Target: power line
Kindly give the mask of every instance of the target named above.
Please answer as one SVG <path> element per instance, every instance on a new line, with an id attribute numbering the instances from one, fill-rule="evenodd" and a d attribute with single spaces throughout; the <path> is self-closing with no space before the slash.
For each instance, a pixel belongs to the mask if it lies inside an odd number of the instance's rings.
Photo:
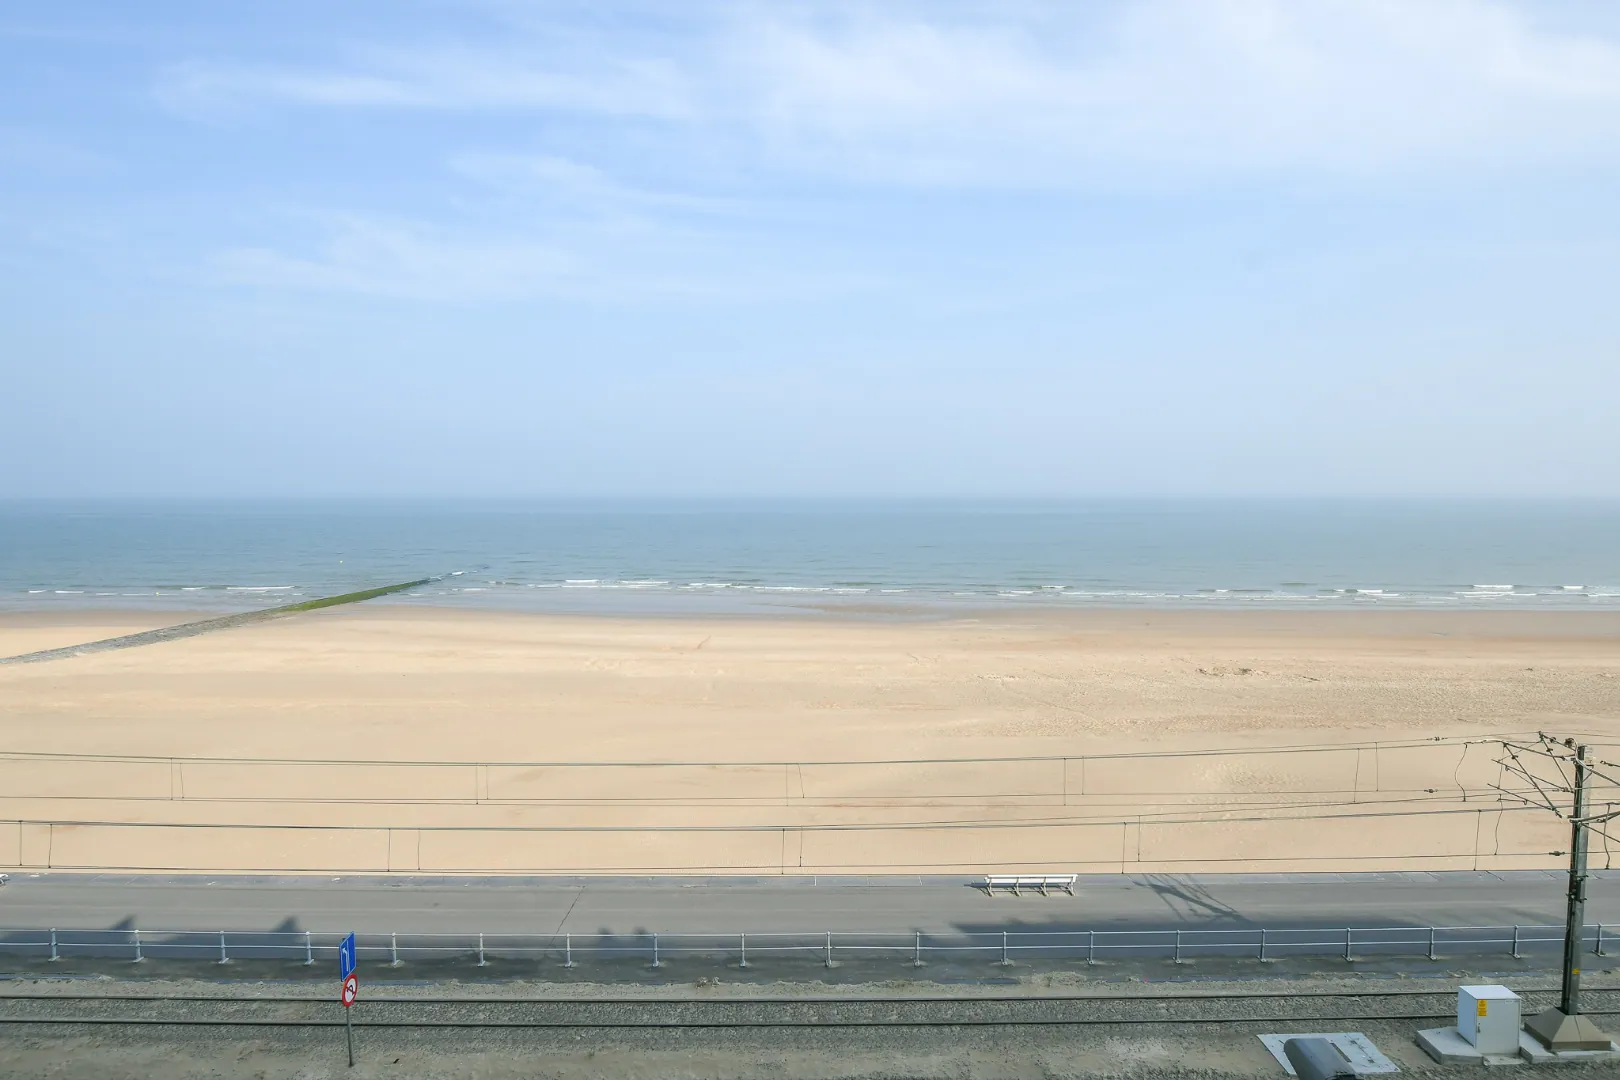
<path id="1" fill-rule="evenodd" d="M 290 872 L 366 877 L 503 875 L 541 874 L 547 877 L 614 874 L 660 874 L 730 872 L 781 875 L 784 867 L 777 861 L 746 863 L 705 863 L 642 865 L 548 866 L 536 869 L 515 869 L 509 866 L 491 867 L 461 867 L 450 870 L 357 870 L 352 866 L 301 866 Z M 1121 865 L 1121 859 L 1115 858 L 1020 860 L 966 860 L 951 862 L 846 862 L 816 863 L 816 871 L 795 871 L 805 876 L 843 871 L 946 871 L 979 875 L 991 864 L 997 872 L 1022 868 L 1039 869 L 1061 864 L 1076 867 L 1092 865 L 1114 867 Z M 1308 855 L 1150 858 L 1133 865 L 1162 866 L 1250 864 L 1381 863 L 1455 861 L 1473 858 L 1468 852 L 1369 855 Z M 137 864 L 81 864 L 54 862 L 43 868 L 56 870 L 196 874 L 196 866 Z M 226 872 L 233 874 L 287 874 L 290 869 L 284 865 L 263 867 L 237 866 Z M 1500 858 L 1540 858 L 1550 854 L 1544 851 L 1500 852 Z"/>
<path id="2" fill-rule="evenodd" d="M 850 767 L 900 765 L 937 765 L 1139 760 L 1165 760 L 1254 755 L 1301 754 L 1325 754 L 1372 750 L 1398 750 L 1463 745 L 1499 744 L 1504 740 L 1534 733 L 1512 732 L 1475 736 L 1434 737 L 1429 739 L 1348 743 L 1292 744 L 1176 751 L 1142 751 L 1109 753 L 873 759 L 777 760 L 553 761 L 494 761 L 446 759 L 336 759 L 53 752 L 0 751 L 0 760 L 166 764 L 187 764 L 430 768 L 437 767 L 633 769 L 713 767 L 717 768 Z"/>
<path id="3" fill-rule="evenodd" d="M 1116 827 L 1142 824 L 1143 814 L 1112 820 L 1061 818 L 1002 821 L 971 820 L 857 823 L 783 823 L 608 825 L 380 825 L 241 822 L 141 822 L 98 820 L 58 820 L 14 819 L 6 823 L 20 826 L 125 829 L 276 831 L 303 832 L 363 832 L 412 831 L 424 833 L 493 834 L 601 834 L 684 833 L 747 834 L 927 831 L 976 831 Z M 1506 806 L 1487 811 L 1473 807 L 1450 809 L 1395 811 L 1367 811 L 1343 814 L 1290 814 L 1270 816 L 1207 818 L 1158 818 L 1153 825 L 1352 820 L 1450 816 L 1516 812 L 1534 807 Z"/>
<path id="4" fill-rule="evenodd" d="M 595 796 L 571 798 L 478 797 L 192 796 L 142 795 L 0 794 L 0 800 L 39 802 L 89 802 L 220 805 L 411 806 L 502 806 L 524 808 L 659 808 L 720 809 L 781 808 L 782 796 L 697 796 L 688 798 L 651 796 Z M 1457 794 L 1441 795 L 1432 787 L 1357 793 L 1349 789 L 1324 789 L 1322 795 L 1354 795 L 1352 799 L 1293 802 L 1257 798 L 1258 793 L 1186 792 L 1113 792 L 1101 797 L 1068 793 L 1069 800 L 1085 799 L 1084 805 L 1135 807 L 1146 797 L 1162 801 L 1174 796 L 1203 796 L 1205 800 L 1230 795 L 1231 803 L 1192 801 L 1174 804 L 1172 809 L 1146 812 L 1150 815 L 1183 812 L 1189 807 L 1210 806 L 1210 812 L 1289 806 L 1387 805 L 1392 803 L 1454 801 Z M 866 795 L 854 799 L 837 796 L 793 796 L 792 804 L 809 810 L 896 809 L 933 805 L 976 805 L 985 809 L 1038 808 L 1064 796 L 1060 791 L 1029 793 Z M 1288 790 L 1266 794 L 1298 797 L 1311 792 Z M 1417 797 L 1418 793 L 1435 796 L 1431 798 Z"/>

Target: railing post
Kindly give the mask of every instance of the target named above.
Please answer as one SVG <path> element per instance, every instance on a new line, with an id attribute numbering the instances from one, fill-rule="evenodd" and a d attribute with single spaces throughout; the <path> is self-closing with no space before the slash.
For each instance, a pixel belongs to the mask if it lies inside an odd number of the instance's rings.
<path id="1" fill-rule="evenodd" d="M 1513 959 L 1522 959 L 1519 950 L 1520 927 L 1516 924 L 1513 928 L 1512 936 L 1511 955 Z"/>
<path id="2" fill-rule="evenodd" d="M 144 943 L 139 928 L 130 928 L 130 944 L 133 950 L 133 963 L 145 962 Z M 1511 927 L 1510 954 L 1515 961 L 1522 959 L 1522 925 L 1516 924 Z M 1178 928 L 1174 931 L 1173 963 L 1186 964 L 1184 931 Z M 1607 956 L 1607 924 L 1597 923 L 1593 951 L 1600 956 Z M 1426 959 L 1438 962 L 1438 926 L 1428 926 Z M 1001 934 L 999 966 L 1012 966 L 1010 932 L 1003 930 Z M 1269 929 L 1259 928 L 1258 958 L 1261 963 L 1274 962 L 1269 954 Z M 1346 963 L 1354 963 L 1354 927 L 1346 927 L 1342 957 Z M 49 962 L 59 962 L 61 958 L 58 929 L 49 929 Z M 824 934 L 824 963 L 827 968 L 835 967 L 833 934 L 827 930 Z M 1087 930 L 1086 959 L 1087 966 L 1096 964 L 1097 931 Z M 218 934 L 219 954 L 218 965 L 229 964 L 228 931 L 220 930 Z M 921 930 L 914 932 L 912 967 L 923 967 Z M 390 934 L 390 967 L 402 967 L 396 931 Z M 653 933 L 652 937 L 652 967 L 662 968 L 660 934 Z M 486 935 L 481 932 L 478 936 L 478 967 L 488 967 Z M 312 931 L 304 932 L 305 966 L 314 965 Z M 748 968 L 746 932 L 739 935 L 739 968 Z M 565 968 L 573 968 L 571 932 L 565 935 Z"/>

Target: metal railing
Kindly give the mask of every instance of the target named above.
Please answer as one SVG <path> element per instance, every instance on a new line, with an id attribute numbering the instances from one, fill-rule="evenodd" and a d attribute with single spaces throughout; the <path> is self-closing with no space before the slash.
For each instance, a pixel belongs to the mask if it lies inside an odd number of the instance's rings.
<path id="1" fill-rule="evenodd" d="M 832 932 L 769 933 L 489 934 L 362 934 L 356 939 L 362 961 L 396 967 L 409 963 L 472 963 L 483 967 L 496 960 L 553 963 L 570 969 L 586 961 L 633 961 L 656 969 L 673 957 L 701 957 L 747 967 L 761 959 L 795 957 L 834 967 L 843 959 L 888 957 L 921 967 L 933 959 L 980 959 L 1003 965 L 1034 959 L 1091 963 L 1123 958 L 1159 958 L 1181 963 L 1201 957 L 1250 958 L 1263 963 L 1294 957 L 1334 957 L 1346 962 L 1381 957 L 1423 957 L 1432 960 L 1470 955 L 1506 955 L 1518 959 L 1531 952 L 1556 952 L 1563 944 L 1563 926 L 1420 926 L 1080 931 L 996 931 L 953 934 Z M 334 960 L 343 935 L 302 931 L 228 931 L 117 929 L 0 929 L 0 953 L 58 962 L 71 958 L 122 959 L 137 963 L 159 958 L 228 964 L 240 961 L 318 962 Z M 1604 923 L 1585 927 L 1586 949 L 1602 957 L 1615 935 Z"/>

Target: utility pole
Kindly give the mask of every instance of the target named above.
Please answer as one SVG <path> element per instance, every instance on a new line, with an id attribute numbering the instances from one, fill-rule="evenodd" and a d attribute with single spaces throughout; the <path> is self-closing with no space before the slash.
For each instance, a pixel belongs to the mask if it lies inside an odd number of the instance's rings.
<path id="1" fill-rule="evenodd" d="M 1571 820 L 1571 842 L 1560 1010 L 1567 1016 L 1579 1015 L 1580 973 L 1588 867 L 1589 831 L 1585 823 L 1588 789 L 1587 746 L 1581 745 L 1576 748 L 1574 760 L 1575 779 Z"/>
<path id="2" fill-rule="evenodd" d="M 1608 1050 L 1611 1044 L 1610 1037 L 1599 1030 L 1589 1018 L 1580 1014 L 1580 967 L 1583 948 L 1584 912 L 1588 874 L 1589 823 L 1588 818 L 1588 793 L 1590 770 L 1587 746 L 1565 741 L 1574 754 L 1566 759 L 1572 761 L 1574 769 L 1573 802 L 1570 818 L 1571 838 L 1561 996 L 1559 1007 L 1545 1011 L 1526 1022 L 1525 1029 L 1552 1051 L 1585 1050 Z"/>

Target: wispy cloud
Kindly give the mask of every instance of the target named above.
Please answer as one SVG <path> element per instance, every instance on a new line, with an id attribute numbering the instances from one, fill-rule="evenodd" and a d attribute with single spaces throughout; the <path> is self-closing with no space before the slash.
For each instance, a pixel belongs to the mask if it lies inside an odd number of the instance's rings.
<path id="1" fill-rule="evenodd" d="M 1095 18 L 1096 8 L 1075 8 L 1016 23 L 984 19 L 943 22 L 919 16 L 856 15 L 830 26 L 768 21 L 748 28 L 745 40 L 759 92 L 753 119 L 783 155 L 812 162 L 838 163 L 891 176 L 972 181 L 1031 178 L 1062 182 L 1122 172 L 1196 176 L 1238 170 L 1293 168 L 1361 171 L 1459 161 L 1511 160 L 1528 152 L 1608 153 L 1597 133 L 1620 134 L 1620 49 L 1612 42 L 1539 30 L 1524 13 L 1480 0 L 1337 0 L 1309 5 L 1268 0 L 1163 0 L 1119 7 L 1110 18 Z"/>
<path id="2" fill-rule="evenodd" d="M 786 268 L 750 259 L 745 245 L 713 244 L 709 237 L 665 232 L 627 242 L 602 228 L 557 229 L 553 235 L 507 229 L 499 236 L 474 228 L 360 215 L 300 215 L 313 224 L 315 239 L 304 246 L 243 246 L 220 253 L 214 261 L 216 276 L 226 282 L 284 290 L 330 292 L 442 302 L 481 302 L 545 297 L 576 300 L 651 301 L 674 299 L 689 302 L 716 303 L 793 298 L 799 300 L 880 289 L 888 283 L 877 275 Z"/>
<path id="3" fill-rule="evenodd" d="M 1070 192 L 1194 186 L 1269 175 L 1386 183 L 1438 174 L 1468 178 L 1476 168 L 1538 169 L 1620 164 L 1620 39 L 1598 21 L 1578 31 L 1538 21 L 1539 9 L 1489 0 L 1171 0 L 1082 5 L 1014 3 L 694 6 L 674 16 L 538 21 L 522 13 L 491 34 L 480 20 L 457 20 L 459 36 L 425 43 L 321 42 L 295 63 L 279 52 L 193 58 L 163 70 L 158 90 L 173 109 L 205 117 L 412 114 L 405 139 L 417 167 L 401 185 L 435 194 L 385 219 L 348 190 L 323 217 L 316 242 L 232 247 L 217 263 L 232 280 L 270 286 L 415 297 L 616 296 L 745 297 L 888 287 L 853 249 L 822 260 L 812 214 L 835 215 L 827 195 L 847 188 Z M 784 239 L 805 258 L 790 271 L 776 258 Z M 794 191 L 815 191 L 799 214 Z"/>
<path id="4" fill-rule="evenodd" d="M 355 48 L 341 67 L 304 68 L 255 62 L 192 60 L 164 69 L 158 81 L 159 98 L 180 111 L 201 114 L 220 114 L 267 102 L 333 106 L 410 108 L 452 111 L 481 110 L 547 110 L 679 120 L 690 115 L 683 75 L 660 59 L 608 58 L 585 69 L 570 70 L 559 60 L 548 60 L 509 46 L 491 45 L 482 47 Z"/>
<path id="5" fill-rule="evenodd" d="M 732 162 L 881 182 L 1063 185 L 1129 177 L 1194 178 L 1256 170 L 1377 171 L 1526 161 L 1537 156 L 1610 157 L 1620 140 L 1620 44 L 1596 29 L 1580 33 L 1539 23 L 1537 7 L 1480 0 L 1149 0 L 1108 5 L 865 5 L 696 9 L 675 30 L 562 41 L 518 24 L 503 42 L 353 50 L 327 68 L 198 59 L 165 72 L 161 92 L 177 108 L 209 111 L 276 102 L 309 106 L 467 110 L 531 110 L 596 117 L 632 117 L 668 126 L 663 152 L 728 153 Z"/>
<path id="6" fill-rule="evenodd" d="M 512 195 L 564 206 L 575 212 L 593 213 L 617 218 L 674 212 L 698 215 L 742 215 L 750 212 L 754 204 L 740 199 L 649 187 L 627 183 L 601 168 L 563 156 L 543 154 L 477 153 L 454 155 L 449 164 L 454 173 Z"/>
<path id="7" fill-rule="evenodd" d="M 325 238 L 302 255 L 264 247 L 237 248 L 221 254 L 217 263 L 224 277 L 233 282 L 281 288 L 347 292 L 408 298 L 460 299 L 513 297 L 559 291 L 577 280 L 581 269 L 569 254 L 540 244 L 482 239 L 418 224 L 347 216 L 328 223 Z"/>

